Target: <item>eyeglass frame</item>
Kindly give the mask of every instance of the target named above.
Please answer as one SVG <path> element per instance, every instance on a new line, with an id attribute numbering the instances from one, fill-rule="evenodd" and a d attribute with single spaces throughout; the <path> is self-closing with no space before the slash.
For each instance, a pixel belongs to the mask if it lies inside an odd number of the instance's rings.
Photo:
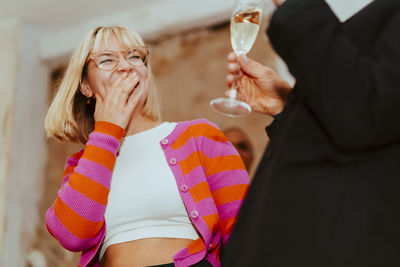
<path id="1" fill-rule="evenodd" d="M 87 60 L 87 64 L 91 61 L 93 61 L 98 69 L 105 71 L 111 71 L 115 70 L 118 66 L 119 65 L 121 56 L 123 56 L 124 60 L 129 64 L 133 66 L 135 66 L 135 65 L 131 63 L 126 59 L 126 55 L 128 51 L 137 50 L 139 50 L 136 48 L 143 49 L 145 52 L 144 59 L 141 60 L 146 67 L 147 65 L 147 61 L 149 54 L 150 50 L 148 46 L 135 46 L 123 51 L 116 51 L 108 50 L 100 52 L 91 52 Z M 100 68 L 99 65 L 96 60 L 96 56 L 99 54 L 104 54 L 105 52 L 109 52 L 113 54 L 117 54 L 120 56 L 116 57 L 117 60 L 114 67 L 113 68 L 108 70 Z"/>

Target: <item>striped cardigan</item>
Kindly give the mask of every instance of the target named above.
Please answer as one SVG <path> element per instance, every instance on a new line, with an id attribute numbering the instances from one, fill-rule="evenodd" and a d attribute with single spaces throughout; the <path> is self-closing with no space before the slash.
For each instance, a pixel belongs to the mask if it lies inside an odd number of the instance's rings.
<path id="1" fill-rule="evenodd" d="M 219 257 L 221 246 L 225 244 L 229 237 L 243 199 L 247 191 L 249 180 L 245 167 L 238 153 L 217 126 L 204 119 L 185 122 L 179 122 L 171 134 L 159 141 L 176 181 L 179 192 L 193 224 L 201 236 L 179 252 L 173 257 L 175 266 L 190 266 L 206 258 L 214 266 L 220 266 Z M 124 130 L 116 125 L 106 122 L 96 122 L 94 131 L 89 135 L 89 139 L 84 149 L 68 158 L 65 168 L 61 187 L 58 192 L 57 198 L 46 214 L 46 225 L 48 230 L 61 244 L 65 248 L 71 251 L 82 251 L 79 266 L 99 266 L 99 259 L 96 255 L 104 237 L 106 229 L 104 217 L 114 164 L 121 139 L 124 135 Z"/>

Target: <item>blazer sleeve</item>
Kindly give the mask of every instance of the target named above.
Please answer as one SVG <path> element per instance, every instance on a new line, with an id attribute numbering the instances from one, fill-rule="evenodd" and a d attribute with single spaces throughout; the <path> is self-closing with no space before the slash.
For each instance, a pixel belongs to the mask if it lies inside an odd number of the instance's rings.
<path id="1" fill-rule="evenodd" d="M 212 141 L 213 147 L 203 148 L 203 151 L 210 151 L 210 157 L 207 158 L 206 167 L 206 175 L 210 190 L 218 211 L 219 217 L 219 227 L 222 234 L 222 239 L 224 246 L 229 238 L 244 198 L 248 190 L 249 184 L 249 177 L 243 161 L 234 147 L 216 125 L 208 122 L 211 126 L 207 134 L 207 138 Z"/>
<path id="2" fill-rule="evenodd" d="M 65 248 L 71 251 L 81 251 L 86 250 L 95 246 L 102 241 L 105 231 L 104 215 L 110 186 L 112 173 L 120 141 L 124 134 L 124 130 L 118 126 L 107 122 L 96 122 L 94 130 L 90 135 L 84 150 L 69 157 L 64 169 L 62 184 L 57 194 L 57 198 L 46 214 L 46 226 L 48 230 L 61 244 Z"/>
<path id="3" fill-rule="evenodd" d="M 349 39 L 344 30 L 342 25 L 324 0 L 287 0 L 274 14 L 268 30 L 268 34 L 277 52 L 285 61 L 297 81 L 295 89 L 306 105 L 323 127 L 334 143 L 344 150 L 351 150 L 356 151 L 374 148 L 395 142 L 400 139 L 400 125 L 397 121 L 400 114 L 400 36 L 399 32 L 400 24 L 400 6 L 398 1 L 392 0 L 380 0 L 380 5 L 367 7 L 370 14 L 382 17 L 376 39 L 365 49 L 361 48 Z M 370 30 L 363 27 L 358 31 L 366 31 Z"/>

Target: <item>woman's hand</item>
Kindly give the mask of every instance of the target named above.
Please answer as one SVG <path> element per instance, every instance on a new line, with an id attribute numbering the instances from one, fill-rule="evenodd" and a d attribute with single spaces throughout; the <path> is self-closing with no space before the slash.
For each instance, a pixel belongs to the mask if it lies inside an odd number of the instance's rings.
<path id="1" fill-rule="evenodd" d="M 146 94 L 147 86 L 145 86 L 136 88 L 139 81 L 138 75 L 134 72 L 129 73 L 125 72 L 114 81 L 110 85 L 107 91 L 107 95 L 103 98 L 99 94 L 95 94 L 96 102 L 94 117 L 95 121 L 106 121 L 117 125 L 125 129 L 127 126 L 133 115 L 139 112 L 143 106 Z"/>
<path id="2" fill-rule="evenodd" d="M 284 3 L 286 0 L 273 0 L 274 4 L 277 6 L 278 6 Z"/>
<path id="3" fill-rule="evenodd" d="M 284 80 L 272 69 L 246 57 L 247 56 L 242 56 L 239 61 L 235 53 L 231 52 L 228 56 L 228 64 L 227 69 L 229 73 L 226 78 L 226 82 L 229 87 L 236 83 L 237 88 L 237 98 L 249 104 L 254 111 L 264 114 L 275 115 L 282 111 L 287 97 L 291 91 L 292 87 Z M 229 89 L 226 94 L 229 95 Z"/>

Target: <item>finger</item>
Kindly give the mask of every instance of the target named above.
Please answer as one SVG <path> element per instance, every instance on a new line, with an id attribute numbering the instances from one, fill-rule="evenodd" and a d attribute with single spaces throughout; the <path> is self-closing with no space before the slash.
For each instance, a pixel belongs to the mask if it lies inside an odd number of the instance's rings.
<path id="1" fill-rule="evenodd" d="M 240 69 L 236 75 L 237 79 L 240 80 L 241 80 L 244 74 L 243 73 Z"/>
<path id="2" fill-rule="evenodd" d="M 128 96 L 126 100 L 127 103 L 131 101 L 135 101 L 135 100 L 137 96 L 138 95 L 144 90 L 142 85 L 139 89 L 139 87 L 134 88 Z M 137 85 L 132 86 L 134 87 Z"/>
<path id="3" fill-rule="evenodd" d="M 240 68 L 240 66 L 236 63 L 228 63 L 227 68 L 227 72 L 233 74 L 238 72 Z"/>
<path id="4" fill-rule="evenodd" d="M 113 97 L 120 100 L 124 100 L 126 101 L 128 97 L 132 92 L 139 81 L 138 75 L 134 72 L 134 73 L 124 75 L 124 79 L 120 81 L 117 85 L 118 87 L 114 89 L 114 93 Z"/>
<path id="5" fill-rule="evenodd" d="M 226 76 L 226 83 L 228 87 L 232 87 L 232 83 L 233 84 L 235 80 L 235 76 L 231 74 L 230 74 Z"/>
<path id="6" fill-rule="evenodd" d="M 116 96 L 118 103 L 120 103 L 126 105 L 129 100 L 129 99 L 134 92 L 136 91 L 139 80 L 138 76 L 132 76 L 122 82 L 121 87 L 119 94 L 119 95 Z"/>
<path id="7" fill-rule="evenodd" d="M 148 89 L 144 89 L 140 90 L 135 90 L 131 95 L 128 100 L 127 106 L 128 112 L 132 112 L 134 108 L 138 105 L 140 101 L 144 99 L 144 95 L 147 90 Z"/>
<path id="8" fill-rule="evenodd" d="M 129 96 L 134 90 L 136 86 L 139 82 L 139 77 L 136 72 L 131 73 L 133 74 L 128 75 L 128 77 L 123 81 L 121 85 L 122 93 L 127 95 Z"/>
<path id="9" fill-rule="evenodd" d="M 110 86 L 117 87 L 119 87 L 120 83 L 121 84 L 126 78 L 127 80 L 128 74 L 129 73 L 125 72 L 121 74 L 115 79 L 116 80 L 111 81 Z"/>
<path id="10" fill-rule="evenodd" d="M 260 63 L 249 58 L 245 55 L 241 55 L 239 59 L 240 70 L 251 77 L 260 78 L 262 77 L 266 69 L 268 69 L 268 67 L 263 65 Z"/>
<path id="11" fill-rule="evenodd" d="M 229 63 L 230 62 L 237 62 L 237 57 L 235 53 L 234 52 L 230 52 L 227 57 Z"/>
<path id="12" fill-rule="evenodd" d="M 119 92 L 121 88 L 123 81 L 127 79 L 128 75 L 126 72 L 124 72 L 115 79 L 116 80 L 111 81 L 107 89 L 107 93 L 106 98 L 114 99 L 120 94 Z"/>
<path id="13" fill-rule="evenodd" d="M 130 95 L 134 92 L 135 92 L 137 88 L 138 88 L 140 83 L 140 79 L 138 75 L 137 75 L 134 77 L 133 78 L 130 85 L 132 86 L 130 88 L 132 89 L 127 93 Z"/>

